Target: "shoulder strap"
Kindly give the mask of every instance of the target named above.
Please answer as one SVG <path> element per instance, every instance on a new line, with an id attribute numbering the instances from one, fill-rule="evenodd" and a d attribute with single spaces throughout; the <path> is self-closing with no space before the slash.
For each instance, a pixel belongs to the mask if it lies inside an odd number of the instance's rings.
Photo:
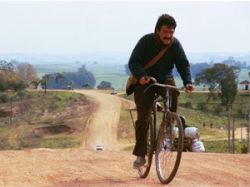
<path id="1" fill-rule="evenodd" d="M 173 42 L 173 39 L 172 41 L 168 46 L 164 48 L 152 59 L 144 66 L 144 70 L 148 69 L 149 68 L 158 62 L 160 58 L 164 55 L 167 50 L 169 49 Z"/>

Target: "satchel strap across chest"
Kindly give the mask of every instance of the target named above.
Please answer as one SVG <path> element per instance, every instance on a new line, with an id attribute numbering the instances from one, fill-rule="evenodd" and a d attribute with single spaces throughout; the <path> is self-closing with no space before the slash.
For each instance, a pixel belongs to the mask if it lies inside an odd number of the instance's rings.
<path id="1" fill-rule="evenodd" d="M 143 68 L 145 70 L 149 68 L 158 62 L 161 58 L 166 52 L 170 47 L 172 45 L 173 41 L 172 39 L 172 42 L 170 43 L 171 44 L 161 50 L 158 54 L 149 61 Z"/>

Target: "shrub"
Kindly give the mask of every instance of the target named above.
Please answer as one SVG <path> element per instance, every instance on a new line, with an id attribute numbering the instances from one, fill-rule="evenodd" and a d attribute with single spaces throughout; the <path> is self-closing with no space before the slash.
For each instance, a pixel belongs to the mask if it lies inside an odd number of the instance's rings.
<path id="1" fill-rule="evenodd" d="M 197 104 L 197 109 L 202 111 L 206 111 L 208 108 L 207 109 L 207 104 L 203 102 Z"/>
<path id="2" fill-rule="evenodd" d="M 193 107 L 191 102 L 186 102 L 186 104 L 185 102 L 183 106 L 186 108 L 188 108 L 192 109 Z"/>
<path id="3" fill-rule="evenodd" d="M 215 114 L 219 114 L 223 111 L 223 107 L 220 105 L 218 105 L 214 107 L 214 110 Z"/>
<path id="4" fill-rule="evenodd" d="M 112 87 L 111 88 L 112 84 L 111 83 L 106 81 L 102 81 L 97 87 L 99 89 L 111 89 Z"/>
<path id="5" fill-rule="evenodd" d="M 0 137 L 0 150 L 4 150 L 9 149 L 9 145 L 10 147 L 8 140 L 9 139 L 5 136 L 1 136 L 3 137 Z"/>
<path id="6" fill-rule="evenodd" d="M 58 101 L 62 101 L 62 98 L 58 95 L 54 95 L 54 97 L 53 98 Z"/>
<path id="7" fill-rule="evenodd" d="M 247 145 L 245 144 L 244 143 L 241 147 L 241 153 L 247 153 Z"/>
<path id="8" fill-rule="evenodd" d="M 0 93 L 0 103 L 5 103 L 9 101 L 9 99 L 8 95 L 4 93 Z"/>

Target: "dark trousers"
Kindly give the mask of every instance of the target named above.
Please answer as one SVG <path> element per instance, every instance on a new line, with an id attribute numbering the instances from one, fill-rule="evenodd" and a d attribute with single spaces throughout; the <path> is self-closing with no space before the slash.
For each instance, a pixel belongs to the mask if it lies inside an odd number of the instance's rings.
<path id="1" fill-rule="evenodd" d="M 137 84 L 135 88 L 134 97 L 135 102 L 137 111 L 137 119 L 135 123 L 135 131 L 136 143 L 133 152 L 133 154 L 139 156 L 143 156 L 147 154 L 147 132 L 149 125 L 152 109 L 153 103 L 155 96 L 156 91 L 159 95 L 164 96 L 165 90 L 164 88 L 158 88 L 154 87 L 148 90 L 147 92 L 143 93 L 144 89 L 149 85 L 141 85 Z M 175 91 L 169 91 L 171 100 L 170 103 L 171 103 L 170 108 L 171 111 L 176 112 L 177 110 L 178 98 L 179 92 Z M 166 80 L 165 84 L 167 84 L 175 86 L 175 82 L 173 78 L 170 78 Z"/>

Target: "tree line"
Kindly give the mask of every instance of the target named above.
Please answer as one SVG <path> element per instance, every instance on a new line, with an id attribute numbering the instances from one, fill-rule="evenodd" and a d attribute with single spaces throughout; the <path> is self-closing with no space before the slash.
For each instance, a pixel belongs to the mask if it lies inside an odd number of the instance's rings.
<path id="1" fill-rule="evenodd" d="M 2 60 L 0 62 L 0 91 L 13 90 L 15 91 L 22 90 L 28 87 L 32 82 L 32 81 L 36 79 L 36 72 L 32 65 L 31 65 L 27 63 L 13 64 L 13 63 Z"/>
<path id="2" fill-rule="evenodd" d="M 43 82 L 42 83 L 42 87 L 48 89 L 69 89 L 78 88 L 76 89 L 85 88 L 92 88 L 95 86 L 96 82 L 96 80 L 93 74 L 93 73 L 90 72 L 86 70 L 85 66 L 84 65 L 78 69 L 77 72 L 69 72 L 57 73 L 45 74 L 42 78 Z"/>
<path id="3" fill-rule="evenodd" d="M 206 69 L 213 67 L 214 64 L 217 64 L 212 61 L 210 62 L 206 62 L 194 63 L 190 63 L 191 70 L 191 74 L 195 77 L 196 77 L 196 75 Z M 239 69 L 246 69 L 250 70 L 250 66 L 247 62 L 243 62 L 235 60 L 233 57 L 228 57 L 228 59 L 224 60 L 221 62 L 216 62 L 220 64 L 225 64 L 229 66 L 234 66 L 238 68 Z M 130 75 L 130 71 L 127 64 L 125 66 L 125 70 L 126 74 Z M 174 77 L 178 77 L 180 76 L 176 69 L 174 69 L 173 72 Z"/>
<path id="4" fill-rule="evenodd" d="M 14 90 L 13 91 L 23 90 L 27 88 L 38 88 L 39 84 L 45 91 L 45 95 L 47 89 L 73 89 L 88 88 L 90 89 L 95 87 L 96 81 L 95 77 L 93 73 L 86 70 L 85 66 L 83 65 L 75 72 L 57 72 L 43 75 L 40 79 L 37 76 L 36 71 L 31 64 L 25 62 L 21 63 L 15 60 L 8 61 L 0 60 L 0 91 Z M 105 81 L 101 81 L 101 83 L 96 87 L 99 89 L 111 89 L 113 85 L 109 82 Z"/>

